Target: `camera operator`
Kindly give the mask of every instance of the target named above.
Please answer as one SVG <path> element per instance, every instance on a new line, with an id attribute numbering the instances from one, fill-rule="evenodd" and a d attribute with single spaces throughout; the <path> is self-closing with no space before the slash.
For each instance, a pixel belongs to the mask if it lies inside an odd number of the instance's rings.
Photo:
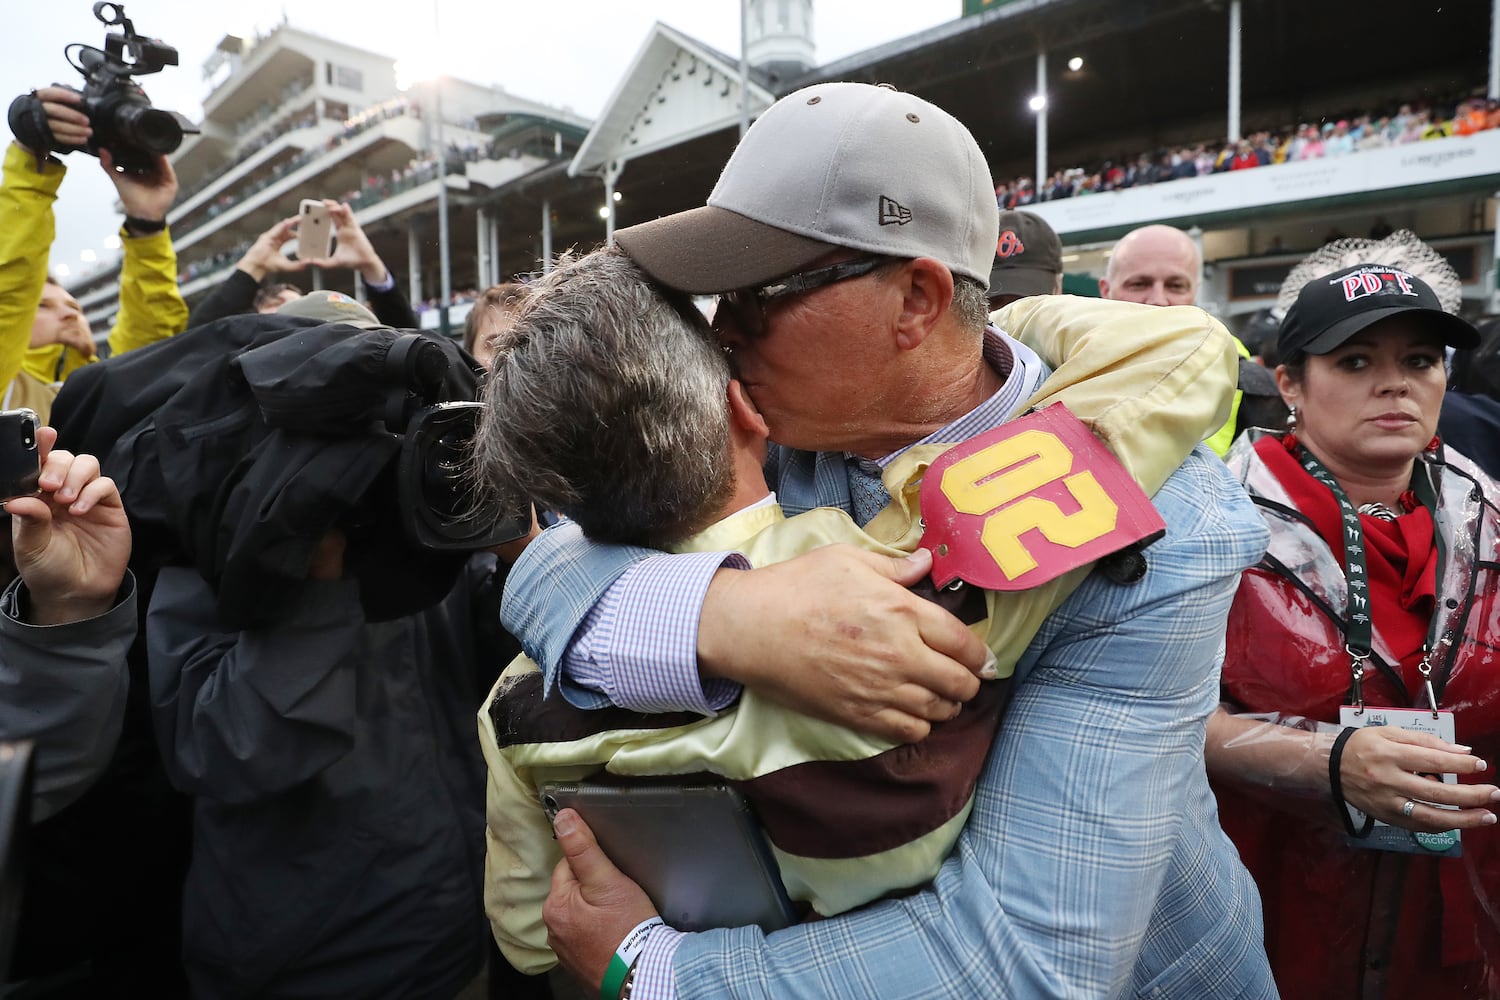
<path id="1" fill-rule="evenodd" d="M 394 275 L 378 255 L 355 218 L 353 209 L 346 203 L 325 199 L 337 244 L 331 257 L 304 261 L 288 258 L 282 248 L 295 237 L 299 216 L 282 219 L 259 236 L 223 283 L 193 309 L 187 325 L 193 327 L 230 315 L 251 312 L 271 312 L 302 293 L 295 285 L 285 284 L 261 285 L 268 276 L 298 273 L 311 266 L 325 269 L 349 268 L 358 272 L 364 282 L 370 307 L 381 324 L 398 329 L 417 329 L 417 320 Z"/>
<path id="2" fill-rule="evenodd" d="M 60 160 L 15 140 L 6 151 L 0 192 L 0 290 L 0 382 L 6 386 L 5 407 L 29 406 L 46 421 L 60 381 L 71 371 L 95 358 L 81 347 L 83 324 L 76 301 L 47 277 L 47 258 L 56 228 L 51 207 L 66 171 Z M 176 176 L 164 155 L 156 155 L 151 170 L 137 174 L 116 169 L 110 150 L 100 149 L 100 162 L 118 192 L 126 217 L 120 233 L 124 250 L 121 273 L 119 311 L 108 340 L 111 354 L 118 354 L 179 333 L 186 325 L 187 309 L 177 289 L 175 256 L 165 219 L 178 191 Z M 74 91 L 57 86 L 36 90 L 55 146 L 86 143 L 94 133 Z"/>
<path id="3" fill-rule="evenodd" d="M 136 634 L 135 582 L 126 569 L 132 538 L 118 490 L 93 457 L 52 448 L 57 434 L 49 427 L 36 432 L 41 458 L 40 492 L 0 503 L 9 518 L 10 555 L 2 569 L 10 578 L 0 597 L 0 740 L 35 740 L 37 773 L 32 806 L 32 820 L 42 820 L 73 801 L 91 785 L 107 765 L 121 729 L 127 692 L 126 653 Z"/>

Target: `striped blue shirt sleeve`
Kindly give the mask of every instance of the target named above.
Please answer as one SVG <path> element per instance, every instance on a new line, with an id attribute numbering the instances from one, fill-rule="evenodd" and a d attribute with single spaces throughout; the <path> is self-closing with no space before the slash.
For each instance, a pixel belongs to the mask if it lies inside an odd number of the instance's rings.
<path id="1" fill-rule="evenodd" d="M 639 712 L 654 713 L 684 710 L 709 715 L 737 700 L 741 686 L 722 679 L 700 679 L 696 652 L 699 618 L 709 583 L 719 568 L 749 568 L 744 557 L 734 552 L 652 556 L 635 564 L 608 589 L 598 604 L 590 611 L 563 662 L 565 691 L 574 686 L 601 693 L 614 705 Z"/>

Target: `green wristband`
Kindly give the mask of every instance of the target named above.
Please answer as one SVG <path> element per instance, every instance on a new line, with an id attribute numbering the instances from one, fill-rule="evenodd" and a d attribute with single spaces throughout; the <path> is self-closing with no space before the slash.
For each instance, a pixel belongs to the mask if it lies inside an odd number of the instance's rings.
<path id="1" fill-rule="evenodd" d="M 601 1000 L 618 1000 L 624 981 L 630 970 L 630 965 L 617 953 L 612 958 L 605 972 L 600 989 Z"/>

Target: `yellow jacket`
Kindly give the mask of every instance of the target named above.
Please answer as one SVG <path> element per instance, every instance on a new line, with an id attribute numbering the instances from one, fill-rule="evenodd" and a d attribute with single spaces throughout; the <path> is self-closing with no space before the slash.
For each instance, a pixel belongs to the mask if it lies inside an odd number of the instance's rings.
<path id="1" fill-rule="evenodd" d="M 52 204 L 67 168 L 50 158 L 38 170 L 35 157 L 13 142 L 5 152 L 0 197 L 0 381 L 6 388 L 6 407 L 29 405 L 46 421 L 57 383 L 87 361 L 59 343 L 33 349 L 29 346 L 31 329 L 47 274 L 49 250 L 56 234 Z M 188 309 L 178 290 L 175 253 L 168 230 L 144 236 L 129 236 L 122 227 L 123 257 L 120 280 L 120 308 L 109 338 L 111 354 L 119 354 L 171 336 L 186 328 Z"/>

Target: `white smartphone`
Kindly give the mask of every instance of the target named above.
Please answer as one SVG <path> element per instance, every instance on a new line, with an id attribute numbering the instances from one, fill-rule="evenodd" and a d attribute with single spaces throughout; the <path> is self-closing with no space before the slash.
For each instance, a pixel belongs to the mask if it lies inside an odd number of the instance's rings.
<path id="1" fill-rule="evenodd" d="M 327 258 L 331 254 L 333 234 L 328 208 L 323 201 L 315 199 L 303 199 L 300 203 L 297 236 L 298 240 L 297 249 L 298 259 L 305 261 Z"/>

